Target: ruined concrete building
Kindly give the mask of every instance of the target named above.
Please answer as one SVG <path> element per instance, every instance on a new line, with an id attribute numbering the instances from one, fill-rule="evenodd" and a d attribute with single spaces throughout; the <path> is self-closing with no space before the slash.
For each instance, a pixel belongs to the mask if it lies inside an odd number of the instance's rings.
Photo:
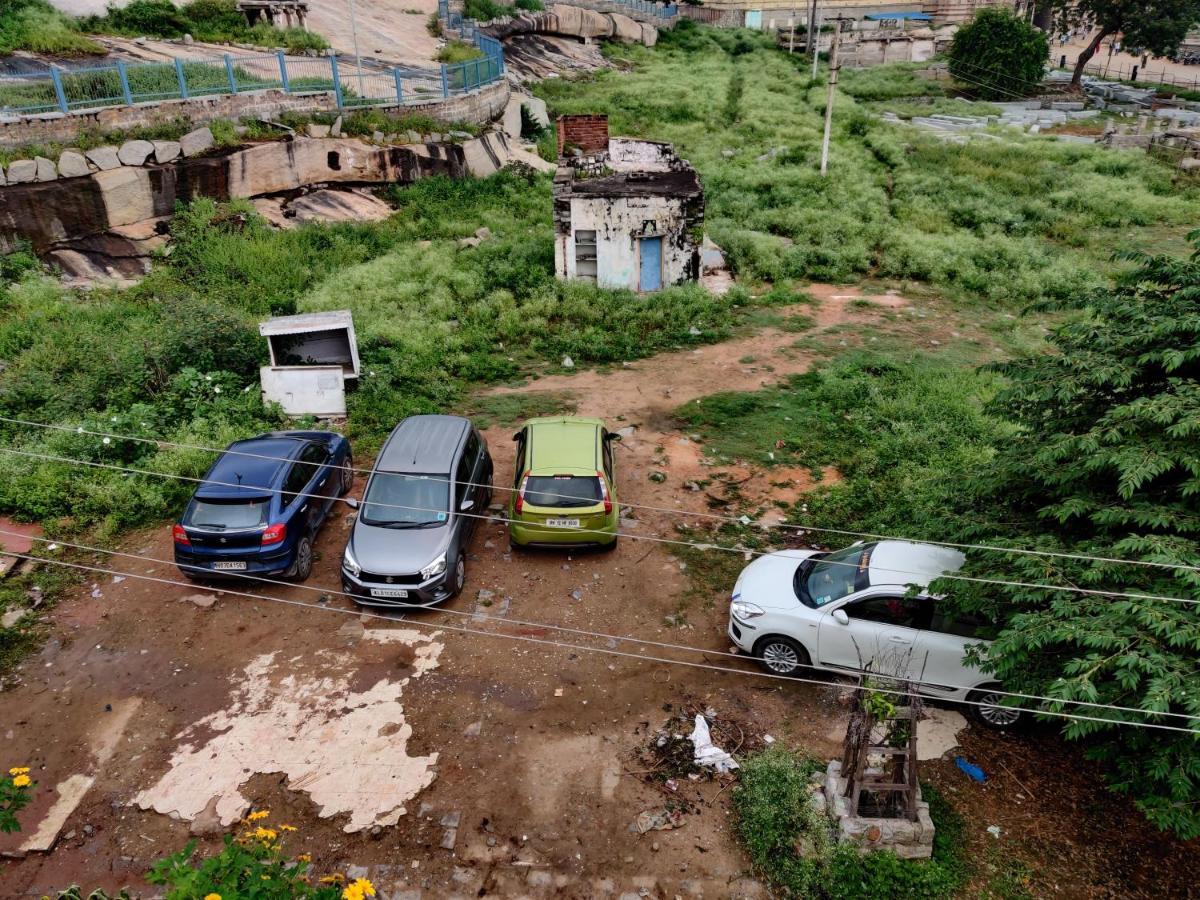
<path id="1" fill-rule="evenodd" d="M 697 280 L 700 275 L 700 242 L 703 220 L 703 191 L 696 171 L 668 143 L 609 137 L 606 116 L 564 116 L 557 119 L 559 166 L 554 183 L 555 257 L 557 278 L 593 281 L 602 286 L 650 292 L 668 285 Z"/>
<path id="2" fill-rule="evenodd" d="M 308 0 L 238 0 L 237 9 L 244 14 L 250 27 L 261 23 L 283 29 L 296 28 L 307 30 Z"/>

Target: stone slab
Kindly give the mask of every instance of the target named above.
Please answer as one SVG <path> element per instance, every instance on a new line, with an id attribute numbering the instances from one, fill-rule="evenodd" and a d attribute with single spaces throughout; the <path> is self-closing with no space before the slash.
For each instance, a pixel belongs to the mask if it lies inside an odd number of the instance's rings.
<path id="1" fill-rule="evenodd" d="M 85 155 L 89 162 L 96 166 L 99 170 L 104 171 L 114 169 L 120 167 L 121 163 L 116 148 L 109 146 L 103 146 L 87 151 Z"/>
<path id="2" fill-rule="evenodd" d="M 60 177 L 67 178 L 85 176 L 90 174 L 92 170 L 86 157 L 79 150 L 69 149 L 62 152 L 58 160 L 58 170 Z"/>

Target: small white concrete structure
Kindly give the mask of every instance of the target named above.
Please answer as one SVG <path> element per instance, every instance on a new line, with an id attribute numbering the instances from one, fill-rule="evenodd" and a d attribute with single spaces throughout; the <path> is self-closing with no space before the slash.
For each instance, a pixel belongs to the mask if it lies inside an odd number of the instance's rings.
<path id="1" fill-rule="evenodd" d="M 278 317 L 259 324 L 260 334 L 267 338 L 271 364 L 259 369 L 264 402 L 278 402 L 288 415 L 342 416 L 346 414 L 346 381 L 359 377 L 360 367 L 355 331 L 349 309 Z"/>

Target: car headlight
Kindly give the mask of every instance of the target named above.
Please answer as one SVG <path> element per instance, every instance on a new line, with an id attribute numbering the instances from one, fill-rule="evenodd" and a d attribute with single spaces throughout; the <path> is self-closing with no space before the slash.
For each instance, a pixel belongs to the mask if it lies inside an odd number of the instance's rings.
<path id="1" fill-rule="evenodd" d="M 446 555 L 443 553 L 428 565 L 422 569 L 420 573 L 423 580 L 427 580 L 443 573 L 446 571 Z"/>
<path id="2" fill-rule="evenodd" d="M 348 545 L 343 556 L 342 566 L 344 570 L 354 577 L 358 577 L 361 573 L 361 568 L 354 557 Z"/>
<path id="3" fill-rule="evenodd" d="M 731 614 L 740 619 L 752 619 L 764 615 L 765 611 L 761 607 L 747 601 L 740 600 L 736 600 L 731 603 L 730 609 Z"/>

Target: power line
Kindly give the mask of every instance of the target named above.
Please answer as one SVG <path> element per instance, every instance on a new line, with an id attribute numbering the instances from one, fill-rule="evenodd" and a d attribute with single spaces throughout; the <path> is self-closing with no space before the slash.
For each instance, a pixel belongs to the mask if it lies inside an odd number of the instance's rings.
<path id="1" fill-rule="evenodd" d="M 991 545 L 933 540 L 840 529 L 816 525 L 776 523 L 759 525 L 762 529 L 800 532 L 815 531 L 849 537 L 931 544 L 965 550 L 979 550 L 1066 559 L 1200 572 L 1200 566 L 1145 560 L 1139 560 Z M 154 445 L 279 462 L 295 462 L 288 458 L 231 449 L 225 449 L 117 433 L 0 416 L 0 422 L 22 426 Z M 621 505 L 627 508 L 656 512 L 688 518 L 699 518 L 743 525 L 747 524 L 745 518 L 705 512 L 695 512 L 645 504 L 627 503 L 622 500 Z M 491 485 L 475 482 L 460 482 L 471 487 L 485 487 L 511 493 L 519 489 L 503 485 Z M 401 473 L 387 473 L 393 476 L 413 480 L 445 480 L 428 475 Z M 347 466 L 342 468 L 353 473 L 370 476 L 374 470 Z M 575 499 L 572 495 L 544 492 L 548 496 L 564 499 Z M 305 463 L 314 467 L 321 464 Z"/>
<path id="2" fill-rule="evenodd" d="M 991 585 L 1056 591 L 1143 601 L 1163 601 L 1187 604 L 1200 604 L 1200 600 L 1159 595 L 1091 589 L 1068 585 L 1051 585 L 944 573 L 937 578 Z M 178 480 L 187 482 L 245 489 L 243 484 L 158 472 L 10 448 L 0 448 L 0 452 L 20 456 L 126 473 Z M 559 530 L 582 534 L 624 537 L 631 540 L 641 540 L 671 545 L 692 547 L 701 550 L 715 550 L 752 556 L 768 555 L 772 552 L 739 547 L 729 547 L 710 542 L 687 541 L 570 525 Z M 329 496 L 300 491 L 288 492 L 278 488 L 254 488 L 262 492 L 327 501 Z M 372 502 L 366 505 L 412 511 L 443 513 L 442 509 L 387 503 Z M 506 517 L 464 512 L 457 512 L 458 516 L 515 524 L 521 522 Z M 926 578 L 929 574 L 898 569 L 888 569 L 899 574 Z M 827 564 L 853 567 L 853 564 L 829 560 Z"/>
<path id="3" fill-rule="evenodd" d="M 813 684 L 825 687 L 842 687 L 836 682 L 781 675 L 753 670 L 731 668 L 710 664 L 641 655 L 618 650 L 550 640 L 526 635 L 512 635 L 444 624 L 433 625 L 410 619 L 404 619 L 405 624 L 441 631 L 451 631 L 487 637 L 519 641 L 580 651 L 599 653 L 646 662 L 658 663 L 788 682 Z M 1027 710 L 1033 714 L 1074 720 L 1152 729 L 1196 735 L 1200 735 L 1200 730 L 1151 722 L 1141 722 L 1048 710 Z M 77 570 L 131 578 L 180 587 L 193 587 L 187 583 L 175 580 L 22 554 L 14 553 L 12 557 L 56 565 Z M 223 590 L 222 593 L 291 606 L 364 618 L 396 621 L 391 617 L 381 614 L 349 610 L 241 591 Z M 884 688 L 871 688 L 879 694 L 908 697 L 910 692 Z M 996 704 L 966 700 L 953 702 L 971 706 L 994 708 Z M 1142 715 L 1155 716 L 1164 714 L 1151 711 L 1141 711 Z M 1073 702 L 1068 700 L 1055 700 L 1056 704 Z"/>
<path id="4" fill-rule="evenodd" d="M 495 622 L 505 624 L 548 629 L 581 636 L 698 653 L 704 656 L 717 656 L 743 660 L 747 657 L 743 654 L 735 653 L 624 635 L 590 631 L 567 626 L 486 614 L 464 612 L 443 607 L 422 607 L 399 604 L 396 608 L 411 611 L 426 609 L 434 613 Z M 0 535 L 23 537 L 36 541 L 109 556 L 176 566 L 205 574 L 211 573 L 199 566 L 189 566 L 147 555 L 129 553 L 41 537 L 30 537 L 19 533 L 0 530 Z M 988 692 L 1009 698 L 1050 703 L 1068 703 L 1073 705 L 1143 714 L 1148 714 L 1146 710 L 1133 707 L 999 690 Z M 354 595 L 345 591 L 270 578 L 264 576 L 231 571 L 223 574 L 256 583 L 299 588 L 303 590 L 354 599 Z M 1151 714 L 1200 721 L 1200 715 L 1159 711 Z M 860 674 L 900 683 L 909 679 L 859 670 Z M 940 686 L 954 690 L 971 691 L 977 689 L 971 686 L 946 684 Z M 818 667 L 804 664 L 802 668 L 818 671 Z"/>

